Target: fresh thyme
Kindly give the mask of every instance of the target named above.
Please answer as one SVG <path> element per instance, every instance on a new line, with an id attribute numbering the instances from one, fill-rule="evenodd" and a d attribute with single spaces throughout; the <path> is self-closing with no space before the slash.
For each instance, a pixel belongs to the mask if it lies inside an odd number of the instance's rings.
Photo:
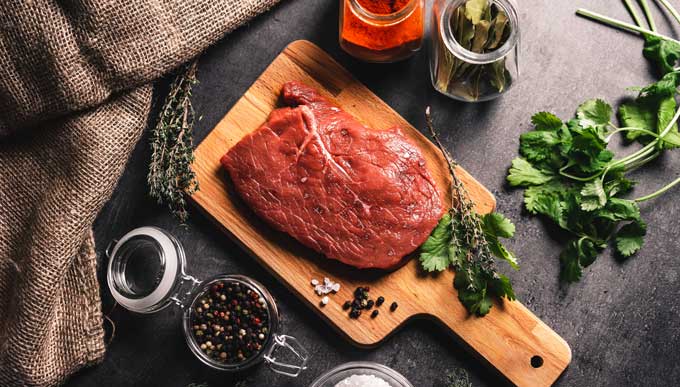
<path id="1" fill-rule="evenodd" d="M 166 203 L 172 214 L 182 223 L 186 222 L 188 215 L 186 208 L 186 196 L 195 192 L 199 189 L 198 182 L 191 166 L 194 160 L 193 147 L 193 130 L 195 114 L 191 101 L 192 87 L 198 82 L 196 77 L 197 67 L 197 60 L 182 68 L 172 84 L 161 111 L 158 122 L 152 132 L 150 141 L 152 153 L 148 178 L 149 194 L 161 204 Z"/>
<path id="2" fill-rule="evenodd" d="M 496 271 L 494 257 L 498 257 L 507 261 L 515 269 L 519 268 L 515 256 L 501 244 L 500 238 L 509 238 L 514 235 L 515 227 L 508 219 L 497 212 L 480 216 L 474 209 L 474 204 L 456 171 L 457 164 L 443 145 L 434 129 L 429 106 L 426 110 L 427 126 L 437 146 L 447 161 L 452 181 L 450 210 L 446 213 L 425 243 L 421 246 L 420 261 L 424 271 L 442 271 L 451 266 L 456 272 L 454 286 L 458 291 L 459 299 L 470 313 L 482 316 L 488 313 L 492 305 L 492 298 L 506 297 L 511 300 L 516 299 L 509 279 Z"/>

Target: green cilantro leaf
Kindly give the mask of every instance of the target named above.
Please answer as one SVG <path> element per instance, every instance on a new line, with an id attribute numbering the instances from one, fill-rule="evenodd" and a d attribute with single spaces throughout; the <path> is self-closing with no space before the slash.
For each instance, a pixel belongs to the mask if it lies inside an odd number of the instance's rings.
<path id="1" fill-rule="evenodd" d="M 547 131 L 539 131 L 537 130 L 524 133 L 520 136 L 520 154 L 524 156 L 527 160 L 537 162 L 551 158 L 554 154 L 554 146 L 560 144 L 561 140 L 557 132 Z"/>
<path id="2" fill-rule="evenodd" d="M 680 46 L 675 42 L 649 35 L 644 35 L 645 41 L 643 52 L 643 56 L 655 64 L 661 74 L 664 74 L 672 71 L 680 58 Z"/>
<path id="3" fill-rule="evenodd" d="M 452 262 L 450 249 L 451 241 L 451 217 L 448 212 L 441 219 L 426 241 L 421 246 L 419 259 L 423 268 L 429 272 L 446 270 Z"/>
<path id="4" fill-rule="evenodd" d="M 660 134 L 670 123 L 675 113 L 677 105 L 674 96 L 670 96 L 661 100 L 659 105 L 657 119 L 657 128 L 656 132 Z M 678 128 L 677 123 L 674 123 L 670 131 L 663 138 L 663 147 L 667 149 L 680 147 L 680 133 L 678 133 Z"/>
<path id="5" fill-rule="evenodd" d="M 494 237 L 511 238 L 514 236 L 515 230 L 515 225 L 511 221 L 501 214 L 496 212 L 482 215 L 482 226 L 485 233 Z"/>
<path id="6" fill-rule="evenodd" d="M 602 207 L 606 204 L 607 198 L 602 182 L 598 177 L 590 182 L 584 185 L 584 186 L 580 193 L 582 197 L 581 202 L 581 208 L 585 211 L 592 211 Z"/>
<path id="7" fill-rule="evenodd" d="M 638 103 L 630 103 L 626 104 L 622 104 L 619 108 L 619 118 L 624 127 L 640 128 L 655 131 L 656 125 L 656 112 L 647 105 Z M 632 130 L 625 132 L 625 138 L 630 141 L 637 139 L 642 133 L 639 131 Z"/>
<path id="8" fill-rule="evenodd" d="M 579 120 L 579 124 L 583 127 L 592 127 L 605 126 L 609 124 L 613 112 L 611 106 L 601 99 L 593 99 L 585 102 L 577 108 L 577 116 Z"/>
<path id="9" fill-rule="evenodd" d="M 640 209 L 635 201 L 617 198 L 610 198 L 605 207 L 597 212 L 597 217 L 615 222 L 626 220 L 640 220 Z"/>
<path id="10" fill-rule="evenodd" d="M 586 267 L 593 263 L 597 256 L 598 252 L 594 243 L 588 238 L 584 237 L 570 241 L 566 248 L 559 257 L 562 264 L 562 268 L 561 275 L 562 279 L 568 282 L 576 282 L 582 277 L 582 267 Z"/>
<path id="11" fill-rule="evenodd" d="M 519 270 L 519 265 L 515 255 L 502 245 L 499 238 L 512 238 L 515 232 L 515 226 L 509 220 L 499 213 L 490 213 L 482 216 L 482 229 L 485 235 L 486 240 L 492 253 L 496 256 L 508 262 L 513 269 Z"/>
<path id="12" fill-rule="evenodd" d="M 493 279 L 490 284 L 490 289 L 498 298 L 505 297 L 511 300 L 515 300 L 516 298 L 514 291 L 511 285 L 510 279 L 506 276 L 502 274 L 498 274 L 498 277 Z"/>
<path id="13" fill-rule="evenodd" d="M 616 235 L 615 242 L 617 252 L 624 257 L 629 257 L 637 252 L 642 246 L 644 237 L 646 234 L 647 226 L 643 221 L 638 220 L 627 224 L 620 228 Z"/>
<path id="14" fill-rule="evenodd" d="M 532 115 L 531 121 L 535 126 L 535 130 L 540 131 L 557 131 L 562 127 L 563 123 L 558 117 L 551 113 L 545 112 L 540 112 Z"/>
<path id="15" fill-rule="evenodd" d="M 537 169 L 530 163 L 524 159 L 520 158 L 515 158 L 512 162 L 512 166 L 509 171 L 507 179 L 511 186 L 523 186 L 540 185 L 548 182 L 553 179 L 553 173 L 546 171 Z"/>

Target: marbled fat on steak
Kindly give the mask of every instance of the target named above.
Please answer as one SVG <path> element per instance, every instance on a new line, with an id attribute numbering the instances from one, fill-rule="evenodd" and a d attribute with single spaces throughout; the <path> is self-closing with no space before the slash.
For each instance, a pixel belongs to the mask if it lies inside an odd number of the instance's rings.
<path id="1" fill-rule="evenodd" d="M 437 187 L 418 148 L 407 139 L 399 128 L 376 130 L 365 127 L 350 115 L 331 103 L 314 89 L 298 82 L 287 82 L 282 89 L 283 101 L 290 106 L 274 110 L 265 124 L 244 138 L 222 157 L 221 162 L 228 171 L 237 191 L 254 212 L 276 228 L 289 234 L 305 245 L 329 257 L 359 268 L 392 268 L 425 241 L 443 213 L 443 207 Z"/>

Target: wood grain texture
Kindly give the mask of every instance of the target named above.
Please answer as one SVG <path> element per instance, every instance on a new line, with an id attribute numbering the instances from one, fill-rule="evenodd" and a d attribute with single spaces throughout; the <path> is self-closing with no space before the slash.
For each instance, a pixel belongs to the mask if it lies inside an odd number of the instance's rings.
<path id="1" fill-rule="evenodd" d="M 446 194 L 450 179 L 445 161 L 432 143 L 318 47 L 307 41 L 297 41 L 290 44 L 272 63 L 198 147 L 194 166 L 201 188 L 193 197 L 194 202 L 294 293 L 303 300 L 334 328 L 357 345 L 367 347 L 378 345 L 411 318 L 429 318 L 440 322 L 461 344 L 518 386 L 550 386 L 571 361 L 571 352 L 567 343 L 519 302 L 502 301 L 484 318 L 471 317 L 460 303 L 452 286 L 453 273 L 449 271 L 436 275 L 421 273 L 417 260 L 411 260 L 393 272 L 357 270 L 324 258 L 303 246 L 290 237 L 274 230 L 253 214 L 236 195 L 227 174 L 219 163 L 220 157 L 244 136 L 259 127 L 278 104 L 281 87 L 286 81 L 299 80 L 316 88 L 366 125 L 373 128 L 399 126 L 420 148 L 441 191 Z M 370 285 L 373 298 L 383 294 L 387 300 L 378 318 L 372 319 L 365 315 L 358 320 L 351 320 L 341 306 L 344 301 L 351 299 L 355 287 Z M 495 199 L 488 190 L 462 169 L 457 169 L 479 212 L 486 213 L 495 209 Z M 330 297 L 330 303 L 322 309 L 310 283 L 311 278 L 322 279 L 328 277 L 343 284 L 340 292 Z M 531 366 L 530 360 L 534 355 L 543 358 L 543 365 L 537 369 Z M 395 299 L 400 307 L 390 314 L 388 306 Z"/>

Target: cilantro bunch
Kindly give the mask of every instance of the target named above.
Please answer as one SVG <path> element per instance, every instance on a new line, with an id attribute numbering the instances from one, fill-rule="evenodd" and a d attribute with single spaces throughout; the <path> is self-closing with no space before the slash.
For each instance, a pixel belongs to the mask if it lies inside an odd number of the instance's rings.
<path id="1" fill-rule="evenodd" d="M 658 196 L 680 181 L 676 180 L 652 194 L 634 199 L 627 199 L 623 196 L 631 191 L 635 183 L 626 177 L 627 172 L 640 167 L 657 157 L 664 150 L 680 146 L 680 136 L 676 122 L 680 114 L 675 99 L 680 81 L 680 71 L 671 71 L 659 81 L 641 89 L 636 101 L 619 106 L 619 117 L 624 126 L 619 128 L 612 122 L 613 108 L 602 100 L 589 100 L 578 107 L 574 118 L 564 122 L 551 113 L 541 112 L 531 117 L 535 129 L 520 136 L 520 157 L 513 160 L 507 179 L 511 186 L 523 187 L 525 208 L 531 213 L 543 215 L 570 234 L 571 238 L 560 255 L 562 279 L 573 283 L 581 278 L 583 268 L 592 264 L 600 252 L 611 242 L 620 257 L 630 257 L 642 247 L 647 226 L 641 218 L 638 203 Z M 624 133 L 626 139 L 640 141 L 644 146 L 628 156 L 618 158 L 606 147 L 614 133 Z"/>
<path id="2" fill-rule="evenodd" d="M 658 157 L 664 150 L 680 147 L 680 136 L 676 122 L 680 114 L 676 101 L 680 79 L 680 72 L 675 66 L 680 58 L 680 41 L 658 33 L 646 0 L 639 0 L 650 28 L 645 27 L 629 0 L 623 0 L 636 24 L 630 24 L 583 9 L 576 10 L 576 14 L 625 30 L 640 33 L 644 39 L 643 55 L 654 64 L 662 76 L 659 81 L 640 89 L 636 99 L 619 107 L 618 114 L 622 127 L 618 127 L 612 122 L 613 108 L 602 100 L 589 100 L 578 107 L 574 118 L 564 122 L 551 113 L 539 112 L 532 117 L 534 129 L 520 137 L 520 157 L 513 160 L 507 179 L 511 186 L 524 187 L 524 204 L 529 213 L 543 215 L 567 232 L 571 237 L 560 256 L 562 268 L 561 277 L 570 283 L 581 279 L 583 268 L 593 263 L 601 251 L 611 243 L 620 257 L 630 257 L 642 247 L 647 226 L 641 218 L 638 203 L 655 198 L 679 183 L 679 178 L 651 194 L 633 199 L 624 198 L 636 184 L 625 175 Z M 620 158 L 607 148 L 610 138 L 620 132 L 628 142 L 637 141 L 643 145 L 638 151 Z M 659 0 L 679 23 L 680 14 L 665 0 Z"/>
<path id="3" fill-rule="evenodd" d="M 458 292 L 459 299 L 470 313 L 483 316 L 489 312 L 493 304 L 492 299 L 505 297 L 511 300 L 516 298 L 509 278 L 498 272 L 495 267 L 495 257 L 505 260 L 515 269 L 519 269 L 516 257 L 501 243 L 501 238 L 510 238 L 514 235 L 515 227 L 509 220 L 499 213 L 480 215 L 474 211 L 474 205 L 456 172 L 456 163 L 445 149 L 434 130 L 428 106 L 426 113 L 427 125 L 438 147 L 447 161 L 452 180 L 451 189 L 451 208 L 442 218 L 429 237 L 421 247 L 419 259 L 424 270 L 430 272 L 442 271 L 452 267 L 456 274 L 453 285 Z"/>

